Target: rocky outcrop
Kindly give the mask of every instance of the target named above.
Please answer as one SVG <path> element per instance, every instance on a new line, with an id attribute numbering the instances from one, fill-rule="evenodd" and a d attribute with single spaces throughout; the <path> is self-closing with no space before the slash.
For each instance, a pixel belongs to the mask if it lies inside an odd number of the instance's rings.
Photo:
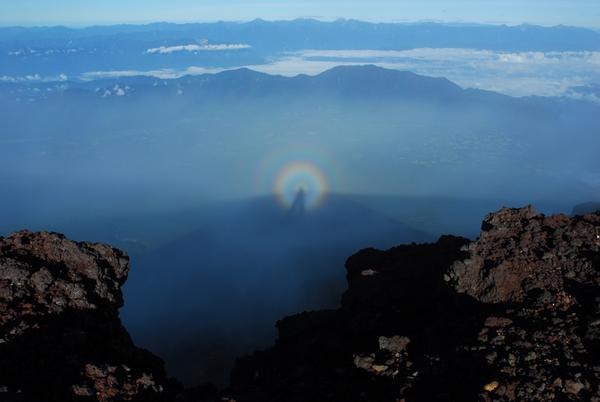
<path id="1" fill-rule="evenodd" d="M 178 389 L 177 383 L 167 379 L 162 361 L 147 351 L 135 347 L 118 316 L 118 310 L 123 304 L 121 288 L 128 275 L 128 258 L 126 254 L 107 245 L 87 243 L 75 243 L 56 233 L 33 233 L 24 231 L 0 239 L 0 400 L 5 401 L 139 401 L 156 401 L 171 400 L 172 393 Z"/>
<path id="2" fill-rule="evenodd" d="M 564 215 L 546 217 L 537 214 L 531 206 L 520 210 L 507 209 L 487 217 L 483 224 L 479 239 L 465 247 L 469 255 L 467 259 L 454 263 L 449 274 L 458 292 L 463 292 L 484 303 L 522 303 L 536 293 L 535 301 L 544 305 L 551 304 L 554 309 L 567 309 L 577 301 L 572 298 L 568 288 L 570 283 L 582 285 L 596 282 L 600 277 L 594 255 L 600 243 L 600 229 L 598 215 L 592 215 L 572 219 Z"/>
<path id="3" fill-rule="evenodd" d="M 351 257 L 347 263 L 348 289 L 338 310 L 304 313 L 278 322 L 279 339 L 273 348 L 239 360 L 232 376 L 232 393 L 238 401 L 404 401 L 564 401 L 575 400 L 600 401 L 600 231 L 600 213 L 570 218 L 562 215 L 546 217 L 529 208 L 504 209 L 485 218 L 479 239 L 473 242 L 457 237 L 443 237 L 435 244 L 401 246 L 387 251 L 366 249 Z"/>
<path id="4" fill-rule="evenodd" d="M 529 207 L 521 209 L 504 209 L 485 218 L 477 241 L 444 235 L 436 243 L 403 245 L 386 251 L 366 249 L 349 258 L 346 265 L 348 286 L 339 309 L 307 312 L 278 321 L 279 337 L 274 347 L 237 360 L 230 388 L 222 392 L 211 386 L 184 391 L 165 374 L 161 360 L 135 346 L 117 317 L 122 298 L 120 289 L 127 276 L 128 256 L 106 245 L 72 242 L 57 234 L 21 232 L 0 240 L 0 401 L 154 401 L 321 402 L 550 401 L 600 401 L 600 213 L 571 217 L 560 215 L 545 217 Z"/>

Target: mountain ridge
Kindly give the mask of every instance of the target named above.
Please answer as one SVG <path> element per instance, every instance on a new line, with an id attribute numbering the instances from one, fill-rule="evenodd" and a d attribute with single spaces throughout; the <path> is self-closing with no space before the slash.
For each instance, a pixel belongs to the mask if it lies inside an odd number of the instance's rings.
<path id="1" fill-rule="evenodd" d="M 21 77 L 39 75 L 43 77 L 78 76 L 91 71 L 157 71 L 163 69 L 183 70 L 191 66 L 227 68 L 269 64 L 275 58 L 306 50 L 406 50 L 424 48 L 452 48 L 486 50 L 498 52 L 579 52 L 600 50 L 600 33 L 584 28 L 558 26 L 554 27 L 527 26 L 461 25 L 433 23 L 400 24 L 351 21 L 323 22 L 311 20 L 295 20 L 275 22 L 259 21 L 242 23 L 230 22 L 187 24 L 165 24 L 104 26 L 73 29 L 64 27 L 16 28 L 0 28 L 0 76 Z M 218 51 L 193 51 L 185 46 L 206 43 L 217 46 Z M 162 47 L 176 47 L 164 54 L 147 52 Z M 242 48 L 227 48 L 232 44 L 242 44 Z"/>
<path id="2" fill-rule="evenodd" d="M 565 25 L 543 26 L 532 24 L 519 24 L 515 25 L 501 24 L 479 24 L 440 22 L 425 22 L 421 21 L 409 22 L 371 22 L 354 19 L 339 19 L 332 21 L 322 21 L 311 18 L 300 18 L 289 20 L 266 20 L 258 18 L 250 21 L 226 21 L 187 23 L 157 22 L 142 24 L 116 24 L 99 25 L 76 28 L 62 25 L 46 26 L 14 26 L 0 27 L 0 40 L 2 34 L 26 34 L 32 32 L 68 33 L 81 35 L 99 33 L 140 33 L 160 29 L 192 33 L 196 30 L 222 28 L 230 30 L 236 28 L 240 31 L 257 27 L 264 28 L 272 28 L 281 30 L 298 28 L 309 29 L 320 29 L 334 27 L 370 30 L 369 34 L 375 34 L 376 30 L 386 28 L 393 31 L 394 28 L 410 32 L 420 28 L 426 28 L 451 32 L 458 28 L 467 28 L 473 32 L 479 32 L 496 31 L 515 34 L 517 33 L 535 35 L 542 32 L 547 33 L 576 34 L 581 35 L 578 39 L 587 38 L 583 43 L 590 44 L 588 40 L 595 37 L 600 37 L 597 31 L 589 28 Z M 575 41 L 571 41 L 571 45 L 581 49 L 582 44 L 575 45 Z M 436 35 L 423 35 L 433 39 Z M 600 48 L 599 44 L 592 48 Z"/>
<path id="3" fill-rule="evenodd" d="M 165 79 L 150 77 L 141 72 L 134 76 L 90 80 L 41 83 L 31 82 L 6 82 L 1 84 L 7 88 L 59 88 L 55 93 L 79 91 L 94 92 L 100 97 L 106 97 L 104 91 L 118 87 L 125 90 L 125 86 L 137 86 L 147 90 L 160 90 L 169 92 L 175 95 L 182 95 L 178 90 L 193 87 L 200 89 L 213 90 L 222 94 L 226 91 L 238 91 L 245 94 L 255 93 L 264 95 L 271 91 L 331 92 L 339 91 L 365 97 L 374 96 L 392 96 L 401 94 L 401 90 L 408 90 L 405 94 L 413 97 L 430 96 L 435 93 L 441 99 L 461 95 L 470 95 L 474 97 L 500 100 L 517 99 L 563 99 L 580 104 L 593 103 L 587 101 L 564 97 L 554 97 L 534 96 L 516 97 L 489 90 L 470 88 L 464 88 L 444 77 L 427 76 L 410 71 L 385 68 L 367 63 L 356 65 L 344 65 L 336 66 L 316 75 L 299 74 L 294 76 L 267 73 L 255 70 L 250 67 L 243 67 L 211 73 L 185 75 L 179 78 Z M 117 96 L 126 98 L 127 92 Z M 41 96 L 48 96 L 42 92 Z"/>
<path id="4" fill-rule="evenodd" d="M 346 261 L 347 290 L 338 309 L 299 313 L 278 321 L 279 338 L 272 348 L 238 359 L 230 386 L 221 390 L 209 384 L 185 390 L 174 380 L 167 377 L 160 359 L 133 345 L 116 312 L 121 305 L 121 287 L 128 274 L 128 256 L 108 245 L 72 242 L 57 233 L 18 232 L 0 240 L 0 397 L 13 402 L 153 401 L 204 402 L 228 401 L 253 402 L 350 402 L 404 400 L 425 402 L 459 400 L 495 402 L 563 400 L 600 400 L 600 367 L 594 358 L 600 350 L 600 211 L 582 216 L 542 215 L 529 205 L 520 209 L 504 208 L 485 217 L 479 237 L 473 241 L 460 237 L 442 236 L 436 243 L 406 244 L 384 251 L 371 248 L 361 250 Z M 50 359 L 38 360 L 40 353 Z"/>

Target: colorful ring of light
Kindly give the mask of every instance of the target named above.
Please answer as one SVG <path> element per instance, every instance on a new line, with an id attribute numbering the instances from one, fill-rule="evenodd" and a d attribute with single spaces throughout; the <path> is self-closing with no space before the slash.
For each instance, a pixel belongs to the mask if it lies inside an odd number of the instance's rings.
<path id="1" fill-rule="evenodd" d="M 300 190 L 303 190 L 305 195 L 305 208 L 310 209 L 320 206 L 325 198 L 328 191 L 328 183 L 324 174 L 319 168 L 310 162 L 302 161 L 296 161 L 285 166 L 276 177 L 273 190 L 278 200 L 283 207 L 288 208 L 292 206 Z"/>

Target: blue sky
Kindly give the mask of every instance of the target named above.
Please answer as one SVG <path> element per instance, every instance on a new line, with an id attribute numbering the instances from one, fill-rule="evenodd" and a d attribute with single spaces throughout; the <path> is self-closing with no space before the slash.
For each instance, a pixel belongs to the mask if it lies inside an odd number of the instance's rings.
<path id="1" fill-rule="evenodd" d="M 140 23 L 160 21 L 180 22 L 226 20 L 249 20 L 259 17 L 265 19 L 291 19 L 299 17 L 314 17 L 326 19 L 342 18 L 382 21 L 405 21 L 430 20 L 484 22 L 517 24 L 528 23 L 547 25 L 561 24 L 583 26 L 600 27 L 600 0 L 410 0 L 353 0 L 307 0 L 301 1 L 277 0 L 108 0 L 0 0 L 0 25 L 40 25 L 59 24 L 79 26 L 94 24 L 125 23 Z"/>

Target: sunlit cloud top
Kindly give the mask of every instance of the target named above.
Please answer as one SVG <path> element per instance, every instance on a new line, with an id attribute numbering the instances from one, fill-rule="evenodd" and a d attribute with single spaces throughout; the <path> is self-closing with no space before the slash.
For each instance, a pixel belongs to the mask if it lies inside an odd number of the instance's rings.
<path id="1" fill-rule="evenodd" d="M 295 76 L 299 74 L 315 75 L 340 65 L 360 65 L 371 64 L 390 69 L 412 71 L 426 76 L 445 77 L 465 88 L 474 88 L 494 91 L 513 96 L 570 96 L 572 87 L 594 85 L 600 84 L 600 52 L 503 52 L 474 49 L 436 49 L 423 48 L 400 51 L 388 50 L 308 50 L 280 55 L 268 64 L 239 66 L 229 68 L 247 67 L 256 71 L 286 76 Z M 167 69 L 147 71 L 99 71 L 86 73 L 78 78 L 85 80 L 138 76 L 148 76 L 164 79 L 180 78 L 186 75 L 197 75 L 220 72 L 227 69 L 221 68 L 190 67 L 182 70 Z M 5 81 L 17 81 L 21 78 L 5 77 Z"/>
<path id="2" fill-rule="evenodd" d="M 167 54 L 179 52 L 190 52 L 213 51 L 236 50 L 248 49 L 252 46 L 245 44 L 210 44 L 206 43 L 171 46 L 163 46 L 156 48 L 151 48 L 146 51 L 146 53 L 151 54 Z"/>

